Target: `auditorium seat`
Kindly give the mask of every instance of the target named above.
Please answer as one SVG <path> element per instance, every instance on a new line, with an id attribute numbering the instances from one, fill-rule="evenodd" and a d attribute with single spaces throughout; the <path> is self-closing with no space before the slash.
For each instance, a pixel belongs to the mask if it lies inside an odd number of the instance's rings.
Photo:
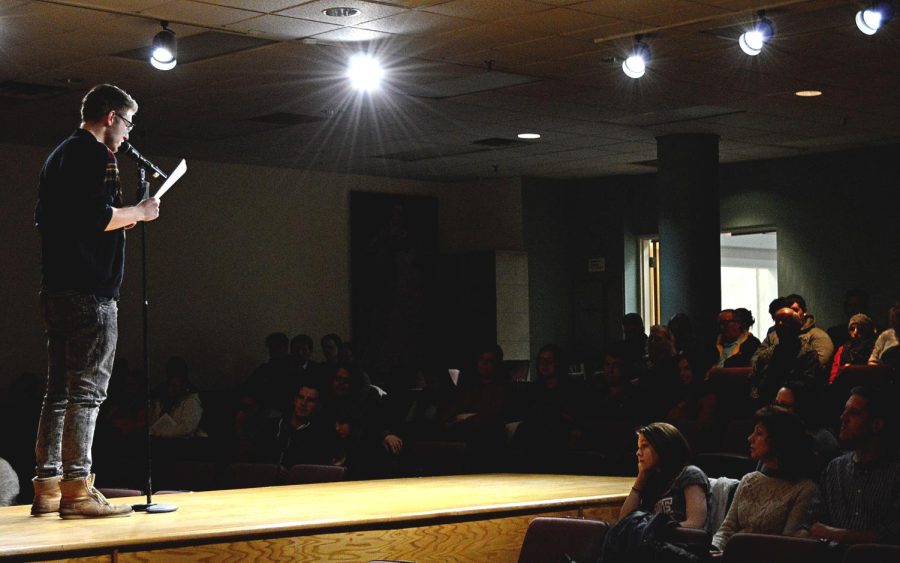
<path id="1" fill-rule="evenodd" d="M 827 544 L 817 540 L 782 536 L 745 533 L 738 533 L 730 538 L 724 549 L 723 563 L 839 563 L 841 557 L 829 548 Z"/>
<path id="2" fill-rule="evenodd" d="M 416 476 L 433 476 L 462 474 L 466 472 L 466 442 L 442 441 L 421 441 L 413 443 L 410 447 L 405 460 L 411 475 Z"/>
<path id="3" fill-rule="evenodd" d="M 713 453 L 705 453 L 699 454 L 694 457 L 694 464 L 700 468 L 708 477 L 712 478 L 727 477 L 739 480 L 745 475 L 755 470 L 757 465 L 756 461 L 752 460 L 749 456 L 745 455 L 723 452 L 717 452 Z"/>
<path id="4" fill-rule="evenodd" d="M 260 487 L 274 486 L 283 484 L 287 473 L 285 469 L 278 464 L 244 463 L 236 463 L 226 466 L 219 483 L 220 489 L 234 489 Z"/>
<path id="5" fill-rule="evenodd" d="M 601 553 L 603 540 L 610 525 L 604 521 L 569 518 L 546 517 L 537 517 L 529 525 L 520 550 L 518 563 L 543 563 L 569 560 L 580 562 L 597 561 Z"/>
<path id="6" fill-rule="evenodd" d="M 164 461 L 154 462 L 154 474 L 153 485 L 162 489 L 170 490 L 201 491 L 213 490 L 218 486 L 218 480 L 219 466 L 212 462 L 202 461 L 168 460 Z"/>
<path id="7" fill-rule="evenodd" d="M 113 487 L 109 488 L 97 488 L 97 490 L 107 498 L 115 498 L 130 497 L 141 496 L 143 495 L 142 491 L 136 489 L 122 488 L 117 488 Z"/>
<path id="8" fill-rule="evenodd" d="M 706 373 L 706 381 L 711 384 L 718 385 L 735 385 L 739 386 L 748 383 L 751 372 L 751 367 L 735 367 L 731 368 L 717 367 L 713 367 Z"/>
<path id="9" fill-rule="evenodd" d="M 330 465 L 304 464 L 298 464 L 291 467 L 285 479 L 285 484 L 303 484 L 341 481 L 345 479 L 346 471 L 346 467 Z"/>
<path id="10" fill-rule="evenodd" d="M 843 558 L 843 563 L 897 563 L 900 559 L 900 546 L 895 545 L 875 544 L 858 544 L 849 547 L 846 551 Z"/>
<path id="11" fill-rule="evenodd" d="M 884 382 L 890 375 L 890 367 L 879 365 L 847 365 L 841 367 L 833 384 L 846 388 L 848 392 L 853 387 L 860 385 L 878 385 Z"/>

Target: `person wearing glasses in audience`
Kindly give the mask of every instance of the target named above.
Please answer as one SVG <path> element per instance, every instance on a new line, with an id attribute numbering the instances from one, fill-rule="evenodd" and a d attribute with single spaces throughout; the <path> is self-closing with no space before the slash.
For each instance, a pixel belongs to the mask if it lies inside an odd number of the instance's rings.
<path id="1" fill-rule="evenodd" d="M 97 415 L 111 376 L 117 340 L 117 303 L 124 272 L 125 230 L 142 221 L 152 221 L 159 216 L 159 200 L 151 197 L 133 206 L 124 206 L 115 153 L 128 137 L 138 105 L 130 95 L 114 85 L 102 84 L 91 89 L 82 100 L 80 127 L 52 151 L 41 169 L 35 218 L 42 244 L 40 305 L 47 336 L 48 364 L 47 385 L 38 427 L 35 450 L 36 460 L 35 494 L 31 512 L 35 516 L 55 515 L 67 518 L 126 516 L 132 512 L 130 505 L 110 505 L 94 487 L 91 452 Z"/>

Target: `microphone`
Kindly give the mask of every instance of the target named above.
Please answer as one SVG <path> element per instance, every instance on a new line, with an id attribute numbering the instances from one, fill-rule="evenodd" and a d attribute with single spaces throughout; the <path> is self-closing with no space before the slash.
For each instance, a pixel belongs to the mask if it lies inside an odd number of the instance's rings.
<path id="1" fill-rule="evenodd" d="M 155 177 L 161 177 L 166 180 L 169 177 L 162 170 L 146 158 L 132 145 L 127 141 L 123 141 L 119 148 L 128 156 L 136 161 L 141 166 L 151 171 L 154 178 Z"/>

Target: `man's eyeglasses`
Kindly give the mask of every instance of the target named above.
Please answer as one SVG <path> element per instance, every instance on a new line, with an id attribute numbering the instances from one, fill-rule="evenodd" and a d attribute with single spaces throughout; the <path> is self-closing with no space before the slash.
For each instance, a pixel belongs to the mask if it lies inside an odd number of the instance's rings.
<path id="1" fill-rule="evenodd" d="M 118 117 L 125 123 L 127 132 L 128 132 L 132 131 L 135 126 L 134 123 L 129 120 L 122 115 L 115 111 L 115 115 Z"/>

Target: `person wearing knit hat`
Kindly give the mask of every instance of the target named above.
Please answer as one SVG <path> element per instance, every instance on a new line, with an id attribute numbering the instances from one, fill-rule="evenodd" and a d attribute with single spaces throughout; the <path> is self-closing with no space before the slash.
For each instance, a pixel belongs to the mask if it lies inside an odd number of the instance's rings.
<path id="1" fill-rule="evenodd" d="M 842 367 L 848 365 L 866 365 L 874 347 L 876 336 L 876 330 L 873 320 L 867 315 L 860 313 L 852 316 L 848 323 L 848 329 L 849 339 L 844 345 L 840 346 L 835 354 L 830 373 L 829 384 L 834 383 Z"/>

